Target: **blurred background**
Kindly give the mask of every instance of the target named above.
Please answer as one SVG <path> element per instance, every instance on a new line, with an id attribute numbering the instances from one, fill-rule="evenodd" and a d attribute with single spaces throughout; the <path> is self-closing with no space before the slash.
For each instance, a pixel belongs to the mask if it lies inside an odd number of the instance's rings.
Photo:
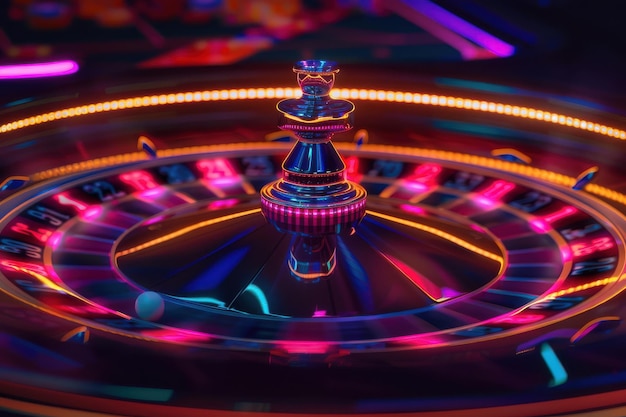
<path id="1" fill-rule="evenodd" d="M 24 96 L 62 88 L 69 84 L 140 74 L 186 71 L 229 66 L 251 70 L 279 64 L 283 66 L 300 59 L 329 59 L 368 71 L 369 67 L 410 70 L 426 76 L 449 76 L 482 83 L 473 87 L 498 90 L 498 84 L 571 96 L 603 103 L 619 109 L 625 108 L 626 34 L 622 27 L 626 7 L 622 1 L 560 0 L 219 0 L 3 0 L 0 7 L 0 85 L 3 105 Z M 77 66 L 65 68 L 68 74 L 53 78 L 26 78 L 15 65 L 60 62 L 76 62 Z"/>

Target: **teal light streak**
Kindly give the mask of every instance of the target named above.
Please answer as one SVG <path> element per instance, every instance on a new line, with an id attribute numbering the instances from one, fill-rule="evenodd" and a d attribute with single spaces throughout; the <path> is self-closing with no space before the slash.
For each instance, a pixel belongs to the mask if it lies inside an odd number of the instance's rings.
<path id="1" fill-rule="evenodd" d="M 0 367 L 0 379 L 11 381 L 31 386 L 40 387 L 53 390 L 95 396 L 99 396 L 104 395 L 112 397 L 143 401 L 162 402 L 166 402 L 170 400 L 174 393 L 173 389 L 160 388 L 127 386 L 103 384 L 93 381 L 76 379 L 64 378 L 58 375 L 54 376 L 39 373 L 7 368 L 2 370 Z"/>
<path id="2" fill-rule="evenodd" d="M 481 135 L 499 138 L 506 137 L 515 137 L 519 136 L 519 132 L 511 129 L 507 129 L 479 124 L 446 120 L 433 120 L 432 125 L 436 128 L 452 131 Z"/>
<path id="3" fill-rule="evenodd" d="M 520 90 L 516 88 L 508 86 L 476 81 L 443 77 L 439 77 L 435 79 L 435 83 L 439 85 L 448 86 L 467 89 L 471 90 L 480 91 L 503 94 L 519 94 Z"/>
<path id="4" fill-rule="evenodd" d="M 201 303 L 211 304 L 216 306 L 218 307 L 225 308 L 226 306 L 224 302 L 218 299 L 210 297 L 172 297 L 183 301 L 188 301 L 192 302 Z"/>
<path id="5" fill-rule="evenodd" d="M 100 391 L 106 395 L 115 397 L 135 400 L 161 402 L 165 402 L 169 400 L 173 394 L 172 389 L 166 389 L 142 387 L 123 386 L 111 385 L 106 385 L 101 387 Z"/>
<path id="6" fill-rule="evenodd" d="M 261 309 L 264 314 L 270 314 L 268 301 L 265 295 L 261 289 L 257 286 L 253 284 L 249 284 L 243 292 L 249 292 L 253 294 L 257 299 L 260 305 Z"/>
<path id="7" fill-rule="evenodd" d="M 16 106 L 22 104 L 28 103 L 34 100 L 34 98 L 32 97 L 28 97 L 26 98 L 20 99 L 9 103 L 4 106 L 7 107 L 11 107 Z"/>
<path id="8" fill-rule="evenodd" d="M 534 300 L 537 299 L 537 295 L 512 291 L 503 290 L 497 289 L 487 289 L 486 292 L 495 294 L 508 296 L 522 298 L 530 300 Z"/>
<path id="9" fill-rule="evenodd" d="M 552 381 L 550 386 L 555 386 L 560 385 L 566 382 L 568 378 L 568 374 L 552 348 L 548 343 L 543 343 L 540 349 L 540 353 L 552 375 Z"/>

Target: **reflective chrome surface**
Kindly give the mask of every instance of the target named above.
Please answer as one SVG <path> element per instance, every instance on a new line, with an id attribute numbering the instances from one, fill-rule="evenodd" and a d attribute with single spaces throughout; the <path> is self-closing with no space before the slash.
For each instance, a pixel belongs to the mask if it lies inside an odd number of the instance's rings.
<path id="1" fill-rule="evenodd" d="M 283 163 L 283 178 L 268 185 L 261 190 L 263 215 L 279 230 L 297 235 L 293 242 L 288 262 L 292 274 L 298 279 L 313 280 L 331 275 L 336 266 L 336 255 L 335 240 L 328 235 L 344 234 L 353 230 L 365 213 L 365 190 L 359 185 L 345 179 L 345 164 L 330 140 L 334 133 L 351 129 L 354 105 L 346 100 L 332 100 L 329 95 L 334 83 L 335 75 L 339 70 L 334 62 L 310 60 L 296 63 L 293 70 L 297 75 L 303 98 L 282 100 L 276 107 L 281 113 L 279 128 L 293 132 L 298 140 Z"/>
<path id="2" fill-rule="evenodd" d="M 364 217 L 355 234 L 350 236 L 329 234 L 314 236 L 298 233 L 281 233 L 266 222 L 258 211 L 254 196 L 228 208 L 208 211 L 204 203 L 172 211 L 168 215 L 149 219 L 128 231 L 118 242 L 114 250 L 117 266 L 123 275 L 140 287 L 195 304 L 251 314 L 287 317 L 354 317 L 398 312 L 429 307 L 446 300 L 477 290 L 498 278 L 503 268 L 502 263 L 484 256 L 483 252 L 503 257 L 503 249 L 497 239 L 471 222 L 464 224 L 428 212 L 419 218 L 420 229 L 411 223 L 403 224 L 413 217 L 410 213 L 393 208 L 388 200 L 372 197 L 372 212 Z M 472 252 L 458 243 L 466 242 L 480 248 Z M 294 281 L 294 268 L 303 276 Z M 266 303 L 259 303 L 259 294 Z M 320 278 L 323 274 L 330 275 L 327 279 Z"/>

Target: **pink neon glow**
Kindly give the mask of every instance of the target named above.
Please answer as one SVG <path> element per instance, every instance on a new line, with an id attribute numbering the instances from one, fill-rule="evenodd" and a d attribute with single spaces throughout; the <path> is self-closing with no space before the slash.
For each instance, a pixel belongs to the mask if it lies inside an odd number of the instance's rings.
<path id="1" fill-rule="evenodd" d="M 141 197 L 148 198 L 152 198 L 160 196 L 164 194 L 165 190 L 163 187 L 154 187 L 156 188 L 152 188 L 142 191 L 140 194 Z"/>
<path id="2" fill-rule="evenodd" d="M 545 315 L 532 313 L 522 313 L 518 314 L 511 315 L 497 320 L 493 323 L 505 323 L 520 324 L 524 324 L 536 322 L 545 318 Z"/>
<path id="3" fill-rule="evenodd" d="M 577 212 L 576 208 L 575 208 L 571 206 L 567 206 L 549 215 L 543 216 L 543 220 L 549 223 L 553 223 L 558 220 L 573 214 Z"/>
<path id="4" fill-rule="evenodd" d="M 209 210 L 215 210 L 227 208 L 231 207 L 237 204 L 240 201 L 237 199 L 225 199 L 223 200 L 217 200 L 212 202 L 207 206 Z"/>
<path id="5" fill-rule="evenodd" d="M 47 276 L 47 273 L 44 266 L 25 262 L 4 260 L 0 261 L 0 265 L 17 271 L 32 271 L 42 275 Z"/>
<path id="6" fill-rule="evenodd" d="M 442 298 L 444 299 L 448 299 L 456 297 L 460 295 L 462 295 L 462 293 L 450 288 L 446 287 L 442 287 L 441 290 Z"/>
<path id="7" fill-rule="evenodd" d="M 445 343 L 445 339 L 442 338 L 435 335 L 413 334 L 414 335 L 401 336 L 394 338 L 393 337 L 393 341 L 398 343 L 409 344 L 417 347 L 424 346 L 428 346 L 437 345 Z"/>
<path id="8" fill-rule="evenodd" d="M 478 204 L 483 207 L 491 208 L 494 207 L 499 204 L 499 202 L 481 195 L 477 195 L 473 196 L 472 201 L 476 202 Z"/>
<path id="9" fill-rule="evenodd" d="M 421 207 L 413 205 L 404 204 L 399 206 L 400 209 L 407 212 L 417 215 L 422 216 L 426 214 L 426 210 Z"/>
<path id="10" fill-rule="evenodd" d="M 142 335 L 165 341 L 180 342 L 185 342 L 208 341 L 212 337 L 208 334 L 189 330 L 173 329 L 164 329 L 151 329 L 142 331 Z"/>
<path id="11" fill-rule="evenodd" d="M 529 222 L 532 229 L 539 233 L 546 233 L 552 230 L 550 224 L 558 220 L 573 214 L 577 212 L 576 208 L 571 206 L 567 206 L 551 214 L 538 218 L 534 219 Z"/>
<path id="12" fill-rule="evenodd" d="M 345 159 L 346 168 L 345 173 L 346 178 L 352 181 L 359 182 L 362 177 L 362 175 L 358 173 L 359 167 L 359 160 L 356 156 L 352 156 Z"/>
<path id="13" fill-rule="evenodd" d="M 49 238 L 52 233 L 52 231 L 40 228 L 37 228 L 37 230 L 30 229 L 25 223 L 18 222 L 11 227 L 11 230 L 17 233 L 37 238 L 41 242 L 46 242 Z"/>
<path id="14" fill-rule="evenodd" d="M 73 207 L 79 212 L 83 211 L 87 209 L 88 205 L 75 199 L 69 197 L 65 194 L 63 193 L 55 196 L 54 197 L 60 204 Z"/>
<path id="15" fill-rule="evenodd" d="M 222 179 L 226 177 L 236 177 L 237 173 L 231 166 L 229 162 L 225 159 L 218 158 L 214 159 L 201 160 L 196 163 L 197 168 L 203 173 L 205 179 L 209 180 Z"/>
<path id="16" fill-rule="evenodd" d="M 54 307 L 65 312 L 71 313 L 77 315 L 81 315 L 86 314 L 91 315 L 95 314 L 108 315 L 111 314 L 106 310 L 96 305 L 78 305 L 80 306 L 74 305 L 58 304 L 54 306 Z"/>
<path id="17" fill-rule="evenodd" d="M 444 296 L 441 289 L 427 278 L 419 273 L 409 266 L 401 261 L 388 255 L 384 256 L 399 270 L 407 277 L 421 290 L 429 297 L 434 300 L 440 300 L 444 298 Z"/>
<path id="18" fill-rule="evenodd" d="M 534 231 L 538 233 L 546 233 L 552 230 L 552 229 L 548 223 L 541 219 L 534 219 L 529 222 L 529 224 Z"/>
<path id="19" fill-rule="evenodd" d="M 101 216 L 103 212 L 103 208 L 100 206 L 92 206 L 86 210 L 81 214 L 81 218 L 85 220 L 92 220 L 97 218 Z"/>
<path id="20" fill-rule="evenodd" d="M 0 79 L 40 78 L 45 77 L 59 76 L 72 74 L 78 71 L 79 67 L 75 61 L 69 60 L 64 60 L 62 61 L 57 61 L 38 63 L 11 65 L 4 65 L 0 66 Z"/>
<path id="21" fill-rule="evenodd" d="M 331 345 L 329 342 L 313 341 L 289 341 L 280 344 L 280 348 L 288 353 L 317 354 L 322 354 L 327 353 Z"/>
<path id="22" fill-rule="evenodd" d="M 210 184 L 219 188 L 219 187 L 230 186 L 235 185 L 240 183 L 240 179 L 237 177 L 222 177 L 220 178 L 215 178 L 210 180 Z"/>
<path id="23" fill-rule="evenodd" d="M 57 284 L 62 285 L 64 284 L 63 280 L 61 279 L 57 273 L 52 267 L 48 266 L 44 269 L 46 269 L 46 274 L 42 274 L 42 275 L 46 276 L 52 281 Z"/>
<path id="24" fill-rule="evenodd" d="M 166 218 L 167 217 L 162 215 L 160 216 L 156 216 L 149 219 L 144 222 L 143 225 L 149 225 L 160 222 Z"/>
<path id="25" fill-rule="evenodd" d="M 429 187 L 426 184 L 418 182 L 407 182 L 406 184 L 407 188 L 422 192 L 428 190 Z"/>
<path id="26" fill-rule="evenodd" d="M 560 251 L 562 259 L 563 262 L 567 262 L 572 260 L 573 259 L 573 255 L 572 251 L 569 246 L 562 246 L 560 249 Z"/>
<path id="27" fill-rule="evenodd" d="M 515 185 L 516 184 L 501 180 L 497 180 L 488 187 L 480 192 L 481 193 L 475 195 L 472 199 L 474 201 L 478 204 L 484 207 L 494 207 L 500 203 L 500 201 L 504 196 L 515 188 Z"/>
<path id="28" fill-rule="evenodd" d="M 47 245 L 54 249 L 58 248 L 59 245 L 62 239 L 63 233 L 61 232 L 56 232 L 47 240 Z"/>
<path id="29" fill-rule="evenodd" d="M 613 248 L 615 244 L 612 238 L 608 237 L 601 237 L 585 242 L 573 244 L 571 245 L 571 249 L 575 257 L 587 256 L 599 251 L 607 250 Z"/>
<path id="30" fill-rule="evenodd" d="M 303 229 L 318 227 L 332 227 L 344 223 L 349 223 L 358 220 L 362 217 L 365 210 L 365 200 L 360 200 L 347 206 L 332 208 L 306 208 L 308 209 L 287 207 L 262 199 L 261 201 L 264 214 L 274 221 L 285 224 L 289 224 L 293 231 L 297 231 Z"/>
<path id="31" fill-rule="evenodd" d="M 326 310 L 316 310 L 313 315 L 312 317 L 326 317 Z"/>
<path id="32" fill-rule="evenodd" d="M 470 227 L 473 230 L 480 233 L 484 234 L 486 233 L 484 229 L 483 229 L 479 226 L 475 224 L 471 224 Z"/>
<path id="33" fill-rule="evenodd" d="M 149 173 L 145 171 L 134 171 L 119 175 L 120 180 L 134 187 L 138 191 L 142 191 L 158 187 L 159 185 Z"/>
<path id="34" fill-rule="evenodd" d="M 479 193 L 489 199 L 494 200 L 498 200 L 511 191 L 517 186 L 513 183 L 501 180 L 497 180 L 488 187 Z"/>
<path id="35" fill-rule="evenodd" d="M 436 182 L 437 176 L 441 173 L 442 169 L 440 165 L 431 163 L 427 163 L 417 167 L 413 173 L 406 180 L 414 183 L 418 183 L 426 185 L 432 185 Z"/>

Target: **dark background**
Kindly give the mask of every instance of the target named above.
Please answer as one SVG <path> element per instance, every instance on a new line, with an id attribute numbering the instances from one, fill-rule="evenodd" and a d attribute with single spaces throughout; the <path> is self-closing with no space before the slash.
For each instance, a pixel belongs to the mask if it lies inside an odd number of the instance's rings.
<path id="1" fill-rule="evenodd" d="M 331 59 L 366 71 L 370 68 L 387 68 L 391 75 L 397 67 L 427 77 L 451 76 L 491 83 L 504 84 L 600 102 L 620 110 L 626 107 L 624 74 L 626 70 L 626 32 L 622 26 L 626 8 L 621 1 L 559 0 L 435 0 L 436 4 L 515 47 L 515 54 L 505 58 L 464 60 L 456 50 L 398 12 L 398 5 L 420 2 L 369 0 L 307 0 L 284 2 L 268 0 L 80 0 L 8 0 L 2 3 L 0 17 L 1 65 L 74 58 L 81 66 L 80 72 L 70 76 L 34 80 L 0 80 L 3 105 L 20 98 L 116 78 L 171 74 L 175 76 L 191 69 L 195 72 L 223 70 L 224 66 L 249 70 L 288 65 L 302 58 Z M 176 62 L 164 62 L 163 58 L 177 51 L 187 57 Z M 267 48 L 241 54 L 242 49 L 254 49 L 265 43 Z"/>

